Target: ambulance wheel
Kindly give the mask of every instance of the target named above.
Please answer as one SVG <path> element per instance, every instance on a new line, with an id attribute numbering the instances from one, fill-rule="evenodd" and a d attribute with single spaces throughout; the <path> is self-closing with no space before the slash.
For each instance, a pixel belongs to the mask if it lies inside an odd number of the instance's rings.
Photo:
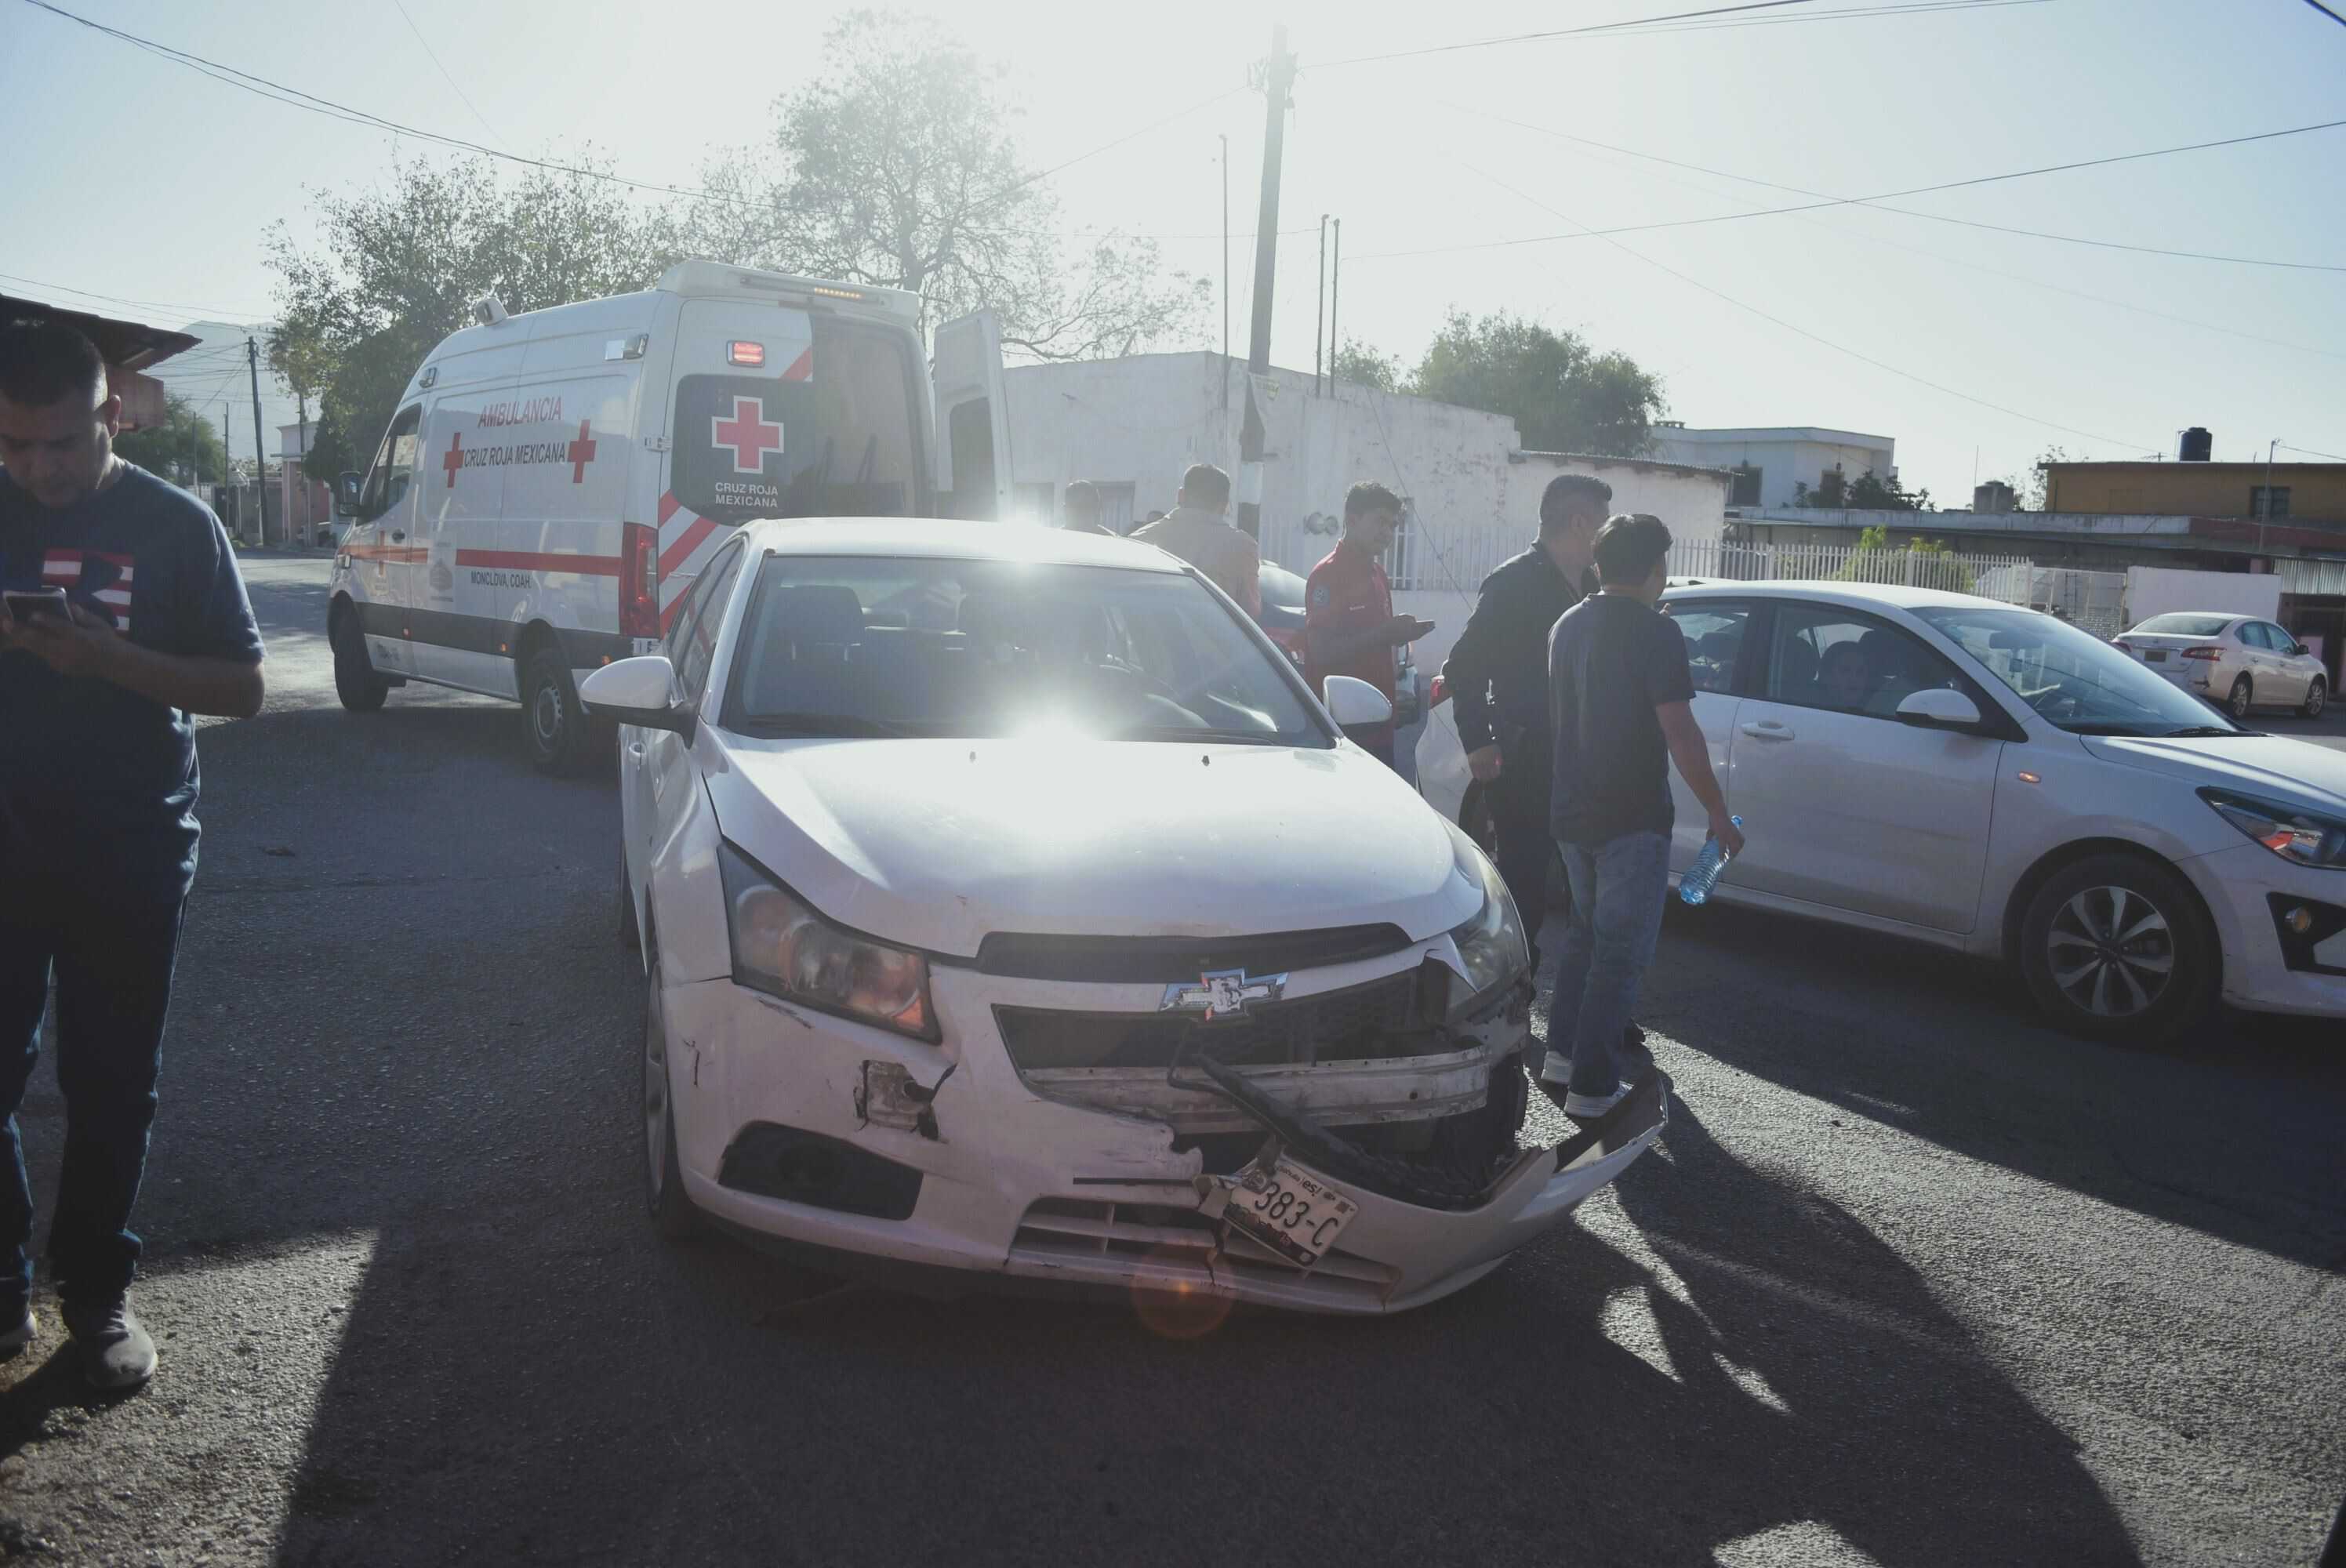
<path id="1" fill-rule="evenodd" d="M 334 618 L 330 638 L 337 695 L 342 706 L 350 712 L 369 713 L 382 709 L 391 686 L 387 679 L 372 669 L 363 638 L 352 613 L 345 612 Z"/>
<path id="2" fill-rule="evenodd" d="M 655 951 L 648 966 L 644 1054 L 644 1100 L 646 1199 L 654 1231 L 663 1241 L 678 1242 L 698 1234 L 702 1229 L 699 1216 L 684 1189 L 678 1154 L 658 958 Z"/>
<path id="3" fill-rule="evenodd" d="M 526 733 L 533 763 L 541 772 L 568 775 L 581 770 L 590 756 L 590 726 L 581 708 L 570 673 L 559 651 L 551 646 L 536 648 L 524 663 L 522 695 Z"/>

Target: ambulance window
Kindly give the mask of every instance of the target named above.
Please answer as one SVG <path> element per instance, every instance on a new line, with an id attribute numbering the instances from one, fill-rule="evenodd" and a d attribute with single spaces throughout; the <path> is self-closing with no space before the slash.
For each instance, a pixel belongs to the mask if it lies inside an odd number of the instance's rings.
<path id="1" fill-rule="evenodd" d="M 401 412 L 386 433 L 367 478 L 358 514 L 358 522 L 372 523 L 397 510 L 405 501 L 415 473 L 419 443 L 420 405 L 413 405 Z"/>
<path id="2" fill-rule="evenodd" d="M 711 562 L 703 574 L 707 593 L 697 584 L 691 629 L 687 633 L 682 662 L 678 667 L 680 689 L 687 702 L 699 699 L 713 659 L 715 640 L 719 632 L 726 596 L 747 553 L 737 544 Z"/>

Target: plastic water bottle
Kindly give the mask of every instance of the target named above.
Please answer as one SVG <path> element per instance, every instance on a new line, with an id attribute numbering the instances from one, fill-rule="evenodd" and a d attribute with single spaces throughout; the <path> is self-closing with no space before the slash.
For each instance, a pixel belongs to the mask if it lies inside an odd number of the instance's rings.
<path id="1" fill-rule="evenodd" d="M 1715 835 L 1708 835 L 1696 864 L 1682 876 L 1678 894 L 1687 905 L 1699 905 L 1705 902 L 1730 858 Z M 1739 830 L 1742 826 L 1742 818 L 1730 815 L 1730 821 Z"/>

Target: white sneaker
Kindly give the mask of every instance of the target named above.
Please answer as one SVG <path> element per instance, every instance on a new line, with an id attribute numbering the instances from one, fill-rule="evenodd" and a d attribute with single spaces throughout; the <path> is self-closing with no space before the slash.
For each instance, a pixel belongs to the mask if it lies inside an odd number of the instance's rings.
<path id="1" fill-rule="evenodd" d="M 14 1357 L 29 1346 L 36 1337 L 37 1329 L 36 1318 L 28 1307 L 23 1313 L 21 1320 L 0 1330 L 0 1359 Z"/>
<path id="2" fill-rule="evenodd" d="M 1565 1114 L 1576 1120 L 1590 1121 L 1601 1118 L 1619 1105 L 1632 1094 L 1636 1084 L 1624 1081 L 1610 1094 L 1603 1095 L 1586 1095 L 1576 1093 L 1566 1095 L 1563 1107 Z"/>

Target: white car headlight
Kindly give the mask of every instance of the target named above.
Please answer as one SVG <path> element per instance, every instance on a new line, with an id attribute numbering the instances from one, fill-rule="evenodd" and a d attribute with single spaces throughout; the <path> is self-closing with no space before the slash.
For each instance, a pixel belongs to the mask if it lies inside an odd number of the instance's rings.
<path id="1" fill-rule="evenodd" d="M 1462 960 L 1467 1002 L 1453 1013 L 1468 1010 L 1498 987 L 1513 983 L 1528 965 L 1528 946 L 1522 919 L 1494 865 L 1462 830 L 1451 826 L 1457 871 L 1482 891 L 1482 904 L 1475 915 L 1450 932 Z"/>
<path id="2" fill-rule="evenodd" d="M 725 891 L 734 982 L 796 1003 L 932 1042 L 939 1038 L 929 997 L 927 963 L 923 955 L 881 943 L 831 925 L 730 842 L 721 842 L 719 858 Z"/>
<path id="3" fill-rule="evenodd" d="M 2298 864 L 2322 869 L 2346 869 L 2346 819 L 2312 811 L 2282 801 L 2213 788 L 2199 790 L 2200 797 L 2225 820 L 2279 856 Z"/>

